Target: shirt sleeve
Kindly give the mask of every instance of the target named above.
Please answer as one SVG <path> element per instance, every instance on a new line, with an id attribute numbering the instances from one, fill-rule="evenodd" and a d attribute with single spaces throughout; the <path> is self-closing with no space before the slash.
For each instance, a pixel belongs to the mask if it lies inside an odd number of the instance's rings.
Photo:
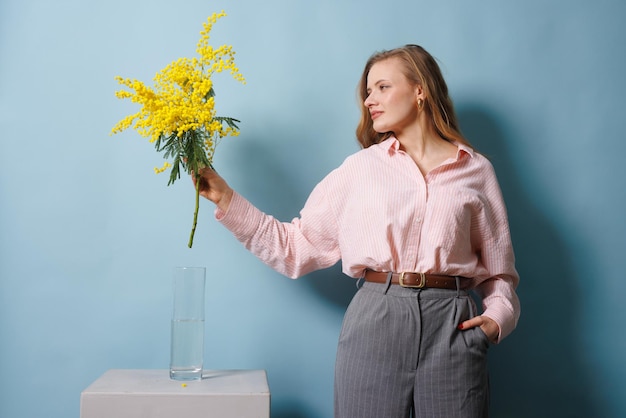
<path id="1" fill-rule="evenodd" d="M 499 335 L 496 342 L 499 342 L 511 333 L 517 325 L 520 315 L 520 303 L 515 290 L 519 282 L 519 276 L 515 266 L 515 260 L 505 203 L 492 166 L 488 164 L 487 176 L 485 183 L 484 205 L 479 227 L 481 238 L 481 244 L 479 250 L 479 255 L 481 262 L 488 272 L 488 277 L 477 285 L 475 290 L 482 300 L 483 314 L 496 322 L 500 329 Z"/>
<path id="2" fill-rule="evenodd" d="M 514 330 L 517 325 L 520 314 L 520 305 L 519 300 L 515 291 L 515 280 L 511 277 L 500 276 L 483 282 L 476 288 L 476 292 L 482 297 L 484 310 L 483 315 L 492 319 L 499 325 L 499 332 L 496 343 L 500 342 Z"/>
<path id="3" fill-rule="evenodd" d="M 332 266 L 340 259 L 340 253 L 337 241 L 336 220 L 325 197 L 323 186 L 318 185 L 310 195 L 299 216 L 290 222 L 281 222 L 269 215 L 265 214 L 235 191 L 227 212 L 218 209 L 214 210 L 216 219 L 232 232 L 236 238 L 251 252 L 262 261 L 280 273 L 291 278 L 297 278 L 312 271 Z"/>

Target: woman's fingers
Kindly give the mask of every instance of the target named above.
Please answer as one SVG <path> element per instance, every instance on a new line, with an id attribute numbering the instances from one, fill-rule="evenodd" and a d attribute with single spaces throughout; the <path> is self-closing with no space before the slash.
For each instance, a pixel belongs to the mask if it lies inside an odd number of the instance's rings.
<path id="1" fill-rule="evenodd" d="M 476 327 L 480 327 L 491 342 L 496 342 L 499 335 L 499 327 L 496 322 L 492 319 L 486 316 L 481 315 L 469 319 L 459 324 L 458 329 L 463 330 L 472 328 Z"/>
<path id="2" fill-rule="evenodd" d="M 192 179 L 194 182 L 194 187 L 199 180 L 199 194 L 219 206 L 222 210 L 226 211 L 230 203 L 232 197 L 233 191 L 224 180 L 212 167 L 205 167 L 199 170 L 198 174 L 192 173 Z"/>

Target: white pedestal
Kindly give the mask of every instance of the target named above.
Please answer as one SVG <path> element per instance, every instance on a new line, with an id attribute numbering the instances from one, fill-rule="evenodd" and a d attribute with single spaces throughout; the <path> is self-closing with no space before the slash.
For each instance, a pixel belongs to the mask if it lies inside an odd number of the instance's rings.
<path id="1" fill-rule="evenodd" d="M 262 370 L 240 370 L 204 371 L 202 380 L 183 382 L 169 379 L 169 370 L 136 370 L 114 369 L 105 373 L 81 393 L 80 404 L 80 418 L 270 418 L 270 396 L 266 372 Z"/>

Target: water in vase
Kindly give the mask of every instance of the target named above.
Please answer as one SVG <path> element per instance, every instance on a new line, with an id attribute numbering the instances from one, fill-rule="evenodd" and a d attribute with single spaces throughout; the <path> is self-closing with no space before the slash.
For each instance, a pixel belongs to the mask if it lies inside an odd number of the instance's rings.
<path id="1" fill-rule="evenodd" d="M 203 366 L 204 336 L 204 320 L 186 319 L 173 319 L 172 324 L 170 378 L 177 380 L 196 380 L 201 379 Z"/>

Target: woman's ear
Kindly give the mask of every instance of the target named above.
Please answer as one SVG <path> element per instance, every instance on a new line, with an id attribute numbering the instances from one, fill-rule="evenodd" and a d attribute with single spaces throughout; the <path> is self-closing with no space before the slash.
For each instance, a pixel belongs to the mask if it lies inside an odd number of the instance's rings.
<path id="1" fill-rule="evenodd" d="M 421 111 L 423 107 L 425 100 L 425 95 L 423 89 L 421 85 L 419 85 L 415 87 L 415 98 L 417 105 L 418 109 Z"/>
<path id="2" fill-rule="evenodd" d="M 425 94 L 423 89 L 421 85 L 416 85 L 414 90 L 415 92 L 415 99 L 416 101 L 422 99 L 420 100 L 425 100 Z"/>

